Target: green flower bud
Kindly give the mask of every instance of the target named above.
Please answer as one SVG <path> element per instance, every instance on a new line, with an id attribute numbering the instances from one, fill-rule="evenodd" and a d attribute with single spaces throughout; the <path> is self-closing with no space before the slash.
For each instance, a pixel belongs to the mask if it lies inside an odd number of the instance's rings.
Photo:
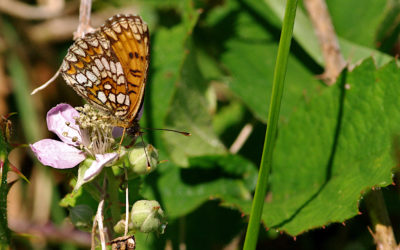
<path id="1" fill-rule="evenodd" d="M 114 233 L 115 232 L 118 234 L 123 234 L 125 230 L 125 220 L 121 219 L 121 220 L 116 223 L 118 224 L 115 224 L 113 228 L 114 229 Z"/>
<path id="2" fill-rule="evenodd" d="M 157 166 L 158 160 L 158 152 L 151 144 L 147 144 L 144 147 L 142 143 L 137 143 L 133 148 L 128 151 L 128 159 L 130 166 L 131 171 L 136 174 L 138 175 L 147 174 L 155 170 Z"/>
<path id="3" fill-rule="evenodd" d="M 158 202 L 154 200 L 150 201 L 146 200 L 138 200 L 133 206 L 131 212 L 131 220 L 133 224 L 133 227 L 143 233 L 147 233 L 155 231 L 163 233 L 166 226 L 164 222 L 164 213 L 160 206 Z"/>

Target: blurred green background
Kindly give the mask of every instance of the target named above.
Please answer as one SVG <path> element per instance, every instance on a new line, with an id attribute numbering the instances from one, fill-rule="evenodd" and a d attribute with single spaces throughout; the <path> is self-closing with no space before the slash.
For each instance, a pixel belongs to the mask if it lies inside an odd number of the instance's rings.
<path id="1" fill-rule="evenodd" d="M 167 160 L 154 172 L 131 185 L 130 192 L 139 197 L 158 200 L 168 217 L 168 226 L 164 235 L 136 233 L 138 249 L 241 249 L 262 152 L 273 72 L 279 39 L 284 0 L 156 1 L 94 0 L 92 11 L 92 27 L 98 27 L 108 18 L 118 13 L 139 14 L 149 25 L 151 40 L 151 56 L 142 127 L 175 129 L 192 132 L 192 137 L 154 131 L 146 132 L 144 140 L 159 149 L 160 160 Z M 398 104 L 400 77 L 394 57 L 399 53 L 399 32 L 400 0 L 327 0 L 327 4 L 344 58 L 351 70 L 342 74 L 334 86 L 329 87 L 317 77 L 324 72 L 324 62 L 319 44 L 302 0 L 299 5 L 289 63 L 274 162 L 257 249 L 375 249 L 374 241 L 368 229 L 370 222 L 363 201 L 364 194 L 373 187 L 382 187 L 396 236 L 400 220 L 398 187 L 392 185 L 392 168 L 398 165 L 397 136 L 400 132 Z M 47 110 L 59 103 L 65 102 L 75 106 L 83 105 L 83 100 L 59 78 L 48 88 L 31 97 L 32 90 L 48 80 L 56 72 L 72 42 L 72 35 L 78 25 L 79 0 L 25 1 L 1 0 L 0 5 L 0 116 L 13 112 L 11 143 L 28 144 L 44 138 L 57 138 L 47 131 L 45 119 Z M 18 147 L 11 152 L 9 160 L 30 180 L 29 184 L 20 180 L 13 185 L 8 196 L 9 227 L 14 231 L 13 244 L 16 249 L 88 249 L 90 241 L 89 233 L 74 229 L 69 215 L 74 205 L 60 207 L 59 201 L 72 189 L 68 182 L 76 176 L 76 170 L 57 171 L 37 163 L 28 147 Z M 97 204 L 82 193 L 82 200 L 95 208 Z M 9 173 L 9 182 L 18 179 L 17 175 Z"/>

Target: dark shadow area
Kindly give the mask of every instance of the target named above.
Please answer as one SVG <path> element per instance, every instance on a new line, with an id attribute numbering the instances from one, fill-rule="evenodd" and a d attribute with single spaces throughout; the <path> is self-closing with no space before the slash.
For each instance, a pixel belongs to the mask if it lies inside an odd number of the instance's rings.
<path id="1" fill-rule="evenodd" d="M 236 179 L 240 180 L 244 177 L 241 175 L 237 175 L 224 171 L 222 167 L 221 167 L 216 164 L 211 168 L 207 168 L 207 169 L 194 166 L 192 166 L 188 169 L 181 169 L 180 173 L 182 182 L 183 182 L 189 185 L 196 185 L 210 182 L 221 179 Z"/>

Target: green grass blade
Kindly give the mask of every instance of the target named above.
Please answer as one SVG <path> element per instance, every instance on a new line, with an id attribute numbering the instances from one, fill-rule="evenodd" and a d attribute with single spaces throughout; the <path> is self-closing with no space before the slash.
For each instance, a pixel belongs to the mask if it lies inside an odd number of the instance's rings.
<path id="1" fill-rule="evenodd" d="M 263 151 L 257 185 L 252 207 L 244 245 L 244 250 L 250 250 L 255 249 L 257 241 L 259 230 L 260 221 L 266 193 L 269 174 L 271 168 L 273 148 L 274 144 L 282 97 L 289 53 L 297 5 L 297 0 L 288 0 L 286 5 L 285 16 L 283 21 L 281 37 L 279 46 L 274 75 L 270 106 L 268 116 L 268 125 L 265 138 Z"/>

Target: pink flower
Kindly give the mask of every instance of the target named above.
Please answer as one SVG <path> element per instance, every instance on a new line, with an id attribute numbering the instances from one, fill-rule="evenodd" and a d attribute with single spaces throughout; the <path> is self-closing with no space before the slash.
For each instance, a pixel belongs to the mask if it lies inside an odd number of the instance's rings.
<path id="1" fill-rule="evenodd" d="M 74 118 L 81 116 L 78 111 L 68 104 L 58 104 L 57 106 L 52 108 L 47 114 L 47 123 L 48 129 L 57 135 L 62 140 L 44 139 L 30 145 L 32 150 L 40 162 L 44 165 L 50 166 L 57 169 L 65 169 L 72 168 L 84 161 L 88 157 L 96 158 L 95 159 L 89 168 L 85 172 L 83 180 L 87 181 L 95 177 L 100 173 L 104 166 L 114 161 L 119 155 L 115 152 L 108 152 L 110 147 L 101 141 L 92 142 L 89 133 L 78 126 Z M 95 148 L 91 147 L 93 144 L 98 145 L 102 145 Z"/>

